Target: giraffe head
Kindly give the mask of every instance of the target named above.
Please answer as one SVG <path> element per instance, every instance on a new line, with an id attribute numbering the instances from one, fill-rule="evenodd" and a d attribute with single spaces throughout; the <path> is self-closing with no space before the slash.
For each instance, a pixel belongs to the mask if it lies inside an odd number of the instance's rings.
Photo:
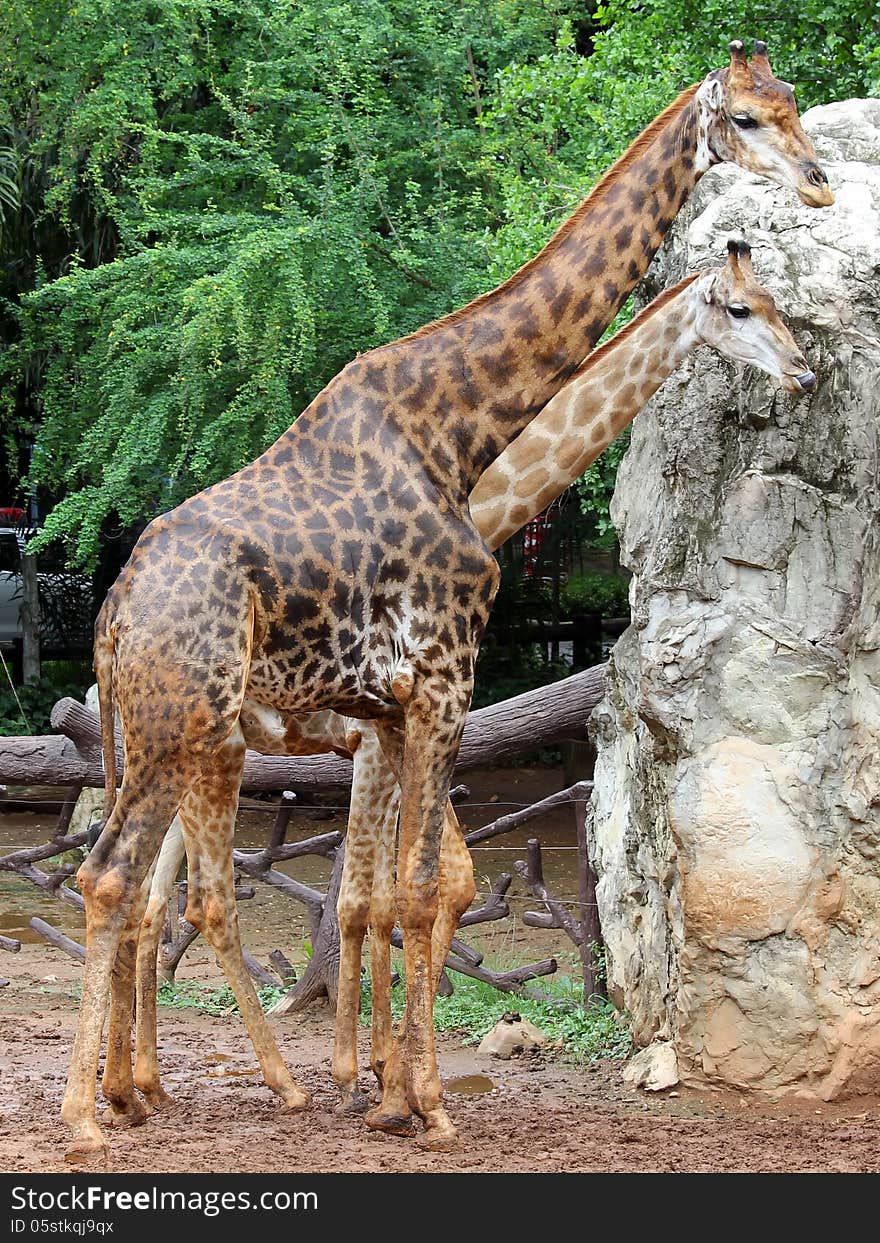
<path id="1" fill-rule="evenodd" d="M 780 319 L 771 295 L 757 280 L 752 269 L 750 249 L 745 242 L 732 239 L 728 241 L 728 259 L 724 267 L 708 271 L 695 284 L 697 299 L 696 331 L 701 341 L 711 346 L 730 359 L 755 366 L 771 375 L 788 391 L 799 394 L 813 391 L 817 380 L 787 328 Z"/>
<path id="2" fill-rule="evenodd" d="M 827 206 L 835 202 L 825 174 L 818 164 L 815 149 L 801 126 L 791 85 L 774 77 L 769 61 L 765 42 L 756 41 L 752 59 L 748 62 L 743 44 L 737 40 L 729 45 L 731 56 L 730 66 L 709 74 L 697 92 L 700 115 L 700 142 L 704 167 L 719 161 L 727 161 L 796 191 L 802 202 L 813 207 Z"/>

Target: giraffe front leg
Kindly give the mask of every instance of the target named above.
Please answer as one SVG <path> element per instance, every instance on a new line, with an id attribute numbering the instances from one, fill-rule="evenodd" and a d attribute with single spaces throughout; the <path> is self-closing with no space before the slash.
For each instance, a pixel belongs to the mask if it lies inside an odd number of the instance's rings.
<path id="1" fill-rule="evenodd" d="M 157 1043 L 157 1016 L 158 956 L 168 899 L 172 891 L 184 854 L 183 836 L 179 818 L 175 817 L 161 847 L 154 874 L 146 910 L 141 923 L 136 962 L 136 1050 L 134 1070 L 134 1081 L 151 1111 L 163 1111 L 174 1107 L 175 1102 L 162 1086 L 160 1080 Z"/>
<path id="2" fill-rule="evenodd" d="M 471 689 L 451 685 L 445 678 L 426 678 L 415 691 L 406 709 L 405 740 L 401 771 L 402 802 L 398 862 L 397 909 L 403 933 L 406 988 L 406 1010 L 404 1019 L 406 1098 L 409 1106 L 426 1124 L 422 1145 L 443 1150 L 454 1145 L 457 1135 L 442 1103 L 442 1090 L 437 1066 L 433 1024 L 434 978 L 431 951 L 432 934 L 439 904 L 439 857 L 445 821 L 445 803 Z M 399 1119 L 398 1083 L 385 1079 L 382 1103 L 366 1117 L 368 1126 L 391 1131 Z"/>
<path id="3" fill-rule="evenodd" d="M 390 1001 L 390 939 L 395 919 L 395 909 L 393 885 L 394 859 L 392 848 L 383 859 L 383 867 L 377 857 L 374 885 L 374 909 L 371 913 L 371 966 L 373 981 L 373 1038 L 372 1067 L 384 1094 L 384 1104 L 389 1113 L 402 1121 L 398 1134 L 413 1135 L 409 1118 L 404 1039 L 402 1035 L 395 1039 L 392 1028 Z M 441 846 L 438 911 L 432 934 L 433 991 L 435 998 L 438 983 L 461 914 L 471 905 L 475 892 L 471 855 L 463 840 L 452 804 L 447 801 L 445 823 Z"/>

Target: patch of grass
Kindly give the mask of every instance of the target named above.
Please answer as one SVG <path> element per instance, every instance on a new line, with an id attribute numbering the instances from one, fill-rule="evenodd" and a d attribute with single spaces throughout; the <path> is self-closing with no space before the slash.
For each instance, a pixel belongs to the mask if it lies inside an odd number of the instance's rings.
<path id="1" fill-rule="evenodd" d="M 602 1057 L 625 1058 L 631 1053 L 631 1039 L 624 1018 L 608 1001 L 596 996 L 586 1008 L 582 1005 L 582 982 L 573 976 L 561 975 L 552 980 L 542 979 L 538 987 L 553 1000 L 545 1002 L 500 992 L 487 983 L 453 973 L 454 994 L 450 997 L 436 999 L 434 1009 L 436 1029 L 461 1033 L 464 1044 L 477 1044 L 506 1012 L 514 1011 L 538 1026 L 566 1057 L 576 1061 L 592 1061 Z M 392 1012 L 395 1019 L 403 1017 L 404 993 L 401 985 L 392 990 Z M 361 1022 L 368 1024 L 371 1010 L 368 978 L 363 976 L 364 982 Z"/>
<path id="2" fill-rule="evenodd" d="M 553 1000 L 544 1002 L 499 992 L 487 983 L 453 973 L 454 992 L 451 997 L 437 999 L 434 1008 L 436 1029 L 461 1034 L 464 1044 L 476 1044 L 507 1011 L 516 1011 L 539 1027 L 566 1058 L 579 1062 L 596 1060 L 603 1057 L 626 1058 L 631 1052 L 631 1040 L 624 1019 L 609 1002 L 597 997 L 585 1009 L 581 1000 L 582 984 L 575 976 L 561 975 L 552 980 L 542 979 L 539 987 Z M 227 986 L 205 987 L 194 981 L 183 980 L 161 985 L 158 996 L 158 1004 L 174 1008 L 193 1008 L 212 1015 L 225 1015 L 238 1010 L 234 995 Z M 363 975 L 360 1025 L 370 1025 L 371 999 L 368 976 Z M 265 987 L 256 990 L 265 1011 L 285 993 L 281 987 Z M 402 984 L 392 990 L 392 1012 L 396 1021 L 403 1017 L 404 991 Z"/>
<path id="3" fill-rule="evenodd" d="M 207 987 L 191 980 L 176 980 L 161 985 L 158 991 L 158 1004 L 172 1008 L 193 1008 L 209 1014 L 220 1016 L 237 1011 L 238 1007 L 234 994 L 228 986 Z M 266 1010 L 285 993 L 282 987 L 266 986 L 257 990 L 262 1007 Z"/>

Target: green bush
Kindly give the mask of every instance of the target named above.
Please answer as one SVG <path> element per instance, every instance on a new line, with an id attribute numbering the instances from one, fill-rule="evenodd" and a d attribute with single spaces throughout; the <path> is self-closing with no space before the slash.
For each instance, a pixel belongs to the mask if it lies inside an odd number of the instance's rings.
<path id="1" fill-rule="evenodd" d="M 50 720 L 51 710 L 58 700 L 67 696 L 82 700 L 87 689 L 93 680 L 91 672 L 87 670 L 86 662 L 68 662 L 47 662 L 43 668 L 43 675 L 38 682 L 13 688 L 6 671 L 0 669 L 0 736 L 21 736 L 46 734 L 53 732 Z"/>
<path id="2" fill-rule="evenodd" d="M 628 615 L 629 609 L 628 591 L 629 579 L 619 574 L 608 575 L 595 571 L 581 571 L 569 577 L 560 592 L 560 605 L 563 616 L 571 618 L 579 614 L 598 614 L 607 617 Z"/>

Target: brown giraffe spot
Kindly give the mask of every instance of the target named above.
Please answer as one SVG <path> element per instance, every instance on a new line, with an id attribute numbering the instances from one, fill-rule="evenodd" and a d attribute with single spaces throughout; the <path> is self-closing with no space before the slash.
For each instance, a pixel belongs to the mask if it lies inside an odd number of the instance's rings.
<path id="1" fill-rule="evenodd" d="M 542 466 L 531 471 L 520 479 L 514 486 L 515 496 L 528 497 L 547 484 L 549 478 L 549 473 L 546 467 Z"/>
<path id="2" fill-rule="evenodd" d="M 557 449 L 555 459 L 558 466 L 563 472 L 567 472 L 571 470 L 582 454 L 583 451 L 582 444 L 575 440 L 570 442 L 564 443 Z"/>

